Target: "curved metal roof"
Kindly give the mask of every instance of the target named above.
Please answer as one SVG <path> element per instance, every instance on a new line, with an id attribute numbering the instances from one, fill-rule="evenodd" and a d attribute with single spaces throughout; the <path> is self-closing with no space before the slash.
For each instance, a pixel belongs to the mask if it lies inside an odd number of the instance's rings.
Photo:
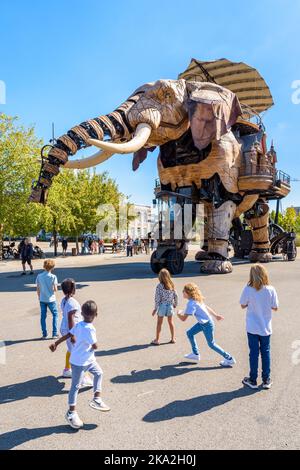
<path id="1" fill-rule="evenodd" d="M 250 108 L 258 114 L 270 108 L 274 103 L 270 90 L 265 81 L 256 69 L 242 62 L 236 63 L 223 58 L 215 61 L 199 61 L 193 58 L 188 67 L 184 72 L 180 74 L 178 78 L 190 81 L 194 81 L 213 82 L 230 90 L 236 94 L 240 102 Z"/>

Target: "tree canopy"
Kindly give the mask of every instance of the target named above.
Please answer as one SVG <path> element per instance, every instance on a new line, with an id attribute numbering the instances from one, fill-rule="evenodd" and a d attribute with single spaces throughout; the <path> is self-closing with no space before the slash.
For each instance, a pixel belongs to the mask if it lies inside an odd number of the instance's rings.
<path id="1" fill-rule="evenodd" d="M 278 225 L 280 225 L 284 230 L 289 231 L 296 231 L 298 234 L 300 231 L 300 215 L 297 216 L 297 214 L 294 208 L 292 207 L 291 207 L 286 209 L 283 213 L 279 213 L 278 220 Z M 274 221 L 275 219 L 275 211 L 271 211 L 271 217 Z"/>
<path id="2" fill-rule="evenodd" d="M 37 206 L 29 205 L 27 202 L 32 180 L 37 177 L 39 170 L 38 155 L 42 143 L 35 135 L 33 128 L 26 129 L 18 124 L 17 118 L 9 117 L 0 113 L 0 222 L 2 233 L 11 236 L 17 236 L 23 234 L 33 234 L 38 232 L 42 223 L 43 209 L 41 206 Z"/>
<path id="3" fill-rule="evenodd" d="M 98 174 L 94 171 L 84 170 L 61 170 L 60 174 L 55 178 L 50 189 L 46 206 L 28 202 L 32 181 L 38 177 L 40 167 L 39 158 L 42 143 L 35 135 L 34 128 L 27 129 L 19 125 L 18 120 L 0 113 L 0 240 L 4 234 L 10 236 L 20 236 L 35 235 L 42 229 L 52 232 L 59 233 L 64 236 L 73 236 L 77 237 L 86 232 L 95 232 L 97 224 L 108 214 L 100 211 L 98 206 L 109 205 L 115 209 L 118 218 L 119 203 L 125 196 L 121 194 L 115 181 L 106 173 Z"/>

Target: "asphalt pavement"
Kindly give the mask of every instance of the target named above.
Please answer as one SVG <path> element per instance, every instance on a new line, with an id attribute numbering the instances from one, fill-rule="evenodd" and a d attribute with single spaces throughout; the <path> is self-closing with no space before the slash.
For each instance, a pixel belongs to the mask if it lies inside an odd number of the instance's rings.
<path id="1" fill-rule="evenodd" d="M 99 348 L 97 359 L 104 372 L 103 398 L 111 407 L 111 413 L 100 413 L 87 406 L 93 394 L 89 389 L 80 392 L 77 410 L 85 423 L 84 429 L 77 432 L 68 427 L 64 418 L 70 381 L 61 377 L 66 352 L 63 344 L 55 354 L 48 350 L 49 341 L 40 341 L 39 307 L 34 285 L 35 276 L 20 276 L 20 265 L 18 261 L 0 262 L 0 340 L 5 342 L 0 351 L 0 449 L 212 449 L 300 449 L 300 443 L 300 343 L 299 288 L 300 260 L 286 262 L 279 259 L 268 265 L 271 281 L 279 293 L 280 310 L 274 314 L 272 346 L 272 376 L 274 384 L 270 391 L 245 389 L 241 381 L 248 372 L 248 352 L 245 329 L 245 312 L 239 308 L 239 296 L 248 279 L 249 263 L 235 261 L 233 274 L 208 276 L 200 274 L 199 264 L 193 261 L 193 252 L 186 262 L 184 272 L 174 279 L 180 298 L 180 306 L 185 307 L 181 292 L 184 284 L 191 281 L 198 283 L 205 296 L 207 304 L 225 316 L 225 320 L 216 326 L 216 341 L 236 357 L 237 363 L 233 369 L 224 369 L 219 366 L 220 357 L 208 348 L 203 337 L 199 336 L 201 363 L 195 364 L 185 362 L 184 355 L 190 351 L 185 332 L 193 323 L 192 319 L 183 324 L 176 319 L 177 344 L 167 344 L 170 338 L 167 324 L 163 324 L 162 345 L 158 347 L 150 346 L 150 341 L 154 338 L 155 322 L 151 315 L 157 278 L 149 269 L 149 256 L 141 255 L 128 260 L 124 255 L 87 256 L 58 258 L 55 272 L 60 282 L 67 277 L 73 277 L 77 283 L 77 299 L 81 302 L 92 299 L 98 303 L 100 313 L 96 321 Z M 39 260 L 35 262 L 35 274 L 41 270 L 43 261 Z"/>

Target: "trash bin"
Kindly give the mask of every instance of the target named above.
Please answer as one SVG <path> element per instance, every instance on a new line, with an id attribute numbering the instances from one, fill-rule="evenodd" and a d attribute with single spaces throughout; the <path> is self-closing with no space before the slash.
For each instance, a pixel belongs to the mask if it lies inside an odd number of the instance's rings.
<path id="1" fill-rule="evenodd" d="M 72 256 L 77 256 L 77 249 L 76 248 L 72 248 Z"/>

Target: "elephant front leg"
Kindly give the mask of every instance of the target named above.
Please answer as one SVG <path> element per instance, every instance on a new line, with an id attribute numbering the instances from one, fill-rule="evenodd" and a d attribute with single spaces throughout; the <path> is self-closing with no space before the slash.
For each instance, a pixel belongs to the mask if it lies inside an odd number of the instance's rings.
<path id="1" fill-rule="evenodd" d="M 250 227 L 252 231 L 253 238 L 253 242 L 252 249 L 249 255 L 249 260 L 252 262 L 270 262 L 272 259 L 272 255 L 270 252 L 269 227 L 269 208 L 268 204 L 264 201 L 259 201 L 250 211 L 245 214 L 245 219 L 247 223 Z"/>
<path id="2" fill-rule="evenodd" d="M 208 241 L 208 252 L 210 259 L 204 262 L 201 271 L 205 273 L 220 274 L 224 274 L 232 272 L 232 265 L 228 258 L 228 245 L 230 229 L 236 210 L 236 204 L 231 201 L 227 201 L 218 208 L 214 208 L 212 204 L 207 207 L 207 219 Z"/>

